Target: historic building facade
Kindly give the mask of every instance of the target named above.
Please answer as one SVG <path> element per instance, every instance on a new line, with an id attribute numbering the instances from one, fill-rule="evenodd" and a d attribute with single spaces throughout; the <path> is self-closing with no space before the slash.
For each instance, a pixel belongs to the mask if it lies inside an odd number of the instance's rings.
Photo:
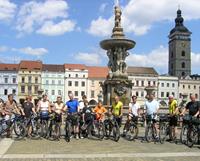
<path id="1" fill-rule="evenodd" d="M 36 102 L 37 102 L 38 98 L 38 91 L 41 90 L 41 78 L 42 66 L 42 62 L 40 61 L 22 61 L 19 63 L 18 76 L 18 95 L 20 103 L 24 102 L 25 99 L 27 95 L 32 95 L 33 101 Z"/>
<path id="2" fill-rule="evenodd" d="M 188 75 L 191 75 L 191 37 L 190 39 L 191 33 L 183 24 L 184 20 L 181 14 L 181 10 L 178 10 L 177 12 L 177 16 L 175 20 L 175 27 L 170 31 L 169 38 L 169 57 L 168 62 L 169 60 L 168 67 L 168 71 L 169 75 L 181 77 L 184 77 Z"/>
<path id="3" fill-rule="evenodd" d="M 16 101 L 18 101 L 18 82 L 17 78 L 18 72 L 17 74 L 18 70 L 18 64 L 0 64 L 0 98 L 4 100 L 5 101 L 7 100 L 7 96 L 10 94 L 13 94 Z"/>
<path id="4" fill-rule="evenodd" d="M 158 98 L 159 102 L 161 102 L 166 105 L 167 105 L 169 95 L 173 95 L 176 100 L 180 99 L 179 98 L 179 81 L 178 77 L 166 75 L 160 75 L 158 78 Z"/>
<path id="5" fill-rule="evenodd" d="M 132 89 L 132 95 L 136 95 L 138 98 L 138 102 L 141 102 L 139 103 L 144 104 L 146 93 L 145 89 L 147 86 L 151 86 L 155 88 L 155 96 L 157 99 L 158 89 L 158 74 L 155 70 L 154 68 L 142 67 L 128 67 L 128 78 L 130 81 L 131 79 L 133 84 Z"/>
<path id="6" fill-rule="evenodd" d="M 65 75 L 64 70 L 64 65 L 59 65 L 47 64 L 43 64 L 42 67 L 42 73 L 41 75 L 42 83 L 41 87 L 45 94 L 47 94 L 50 101 L 56 101 L 56 99 L 58 95 L 62 97 L 64 100 L 65 96 L 65 92 L 64 87 L 65 87 L 64 78 Z"/>

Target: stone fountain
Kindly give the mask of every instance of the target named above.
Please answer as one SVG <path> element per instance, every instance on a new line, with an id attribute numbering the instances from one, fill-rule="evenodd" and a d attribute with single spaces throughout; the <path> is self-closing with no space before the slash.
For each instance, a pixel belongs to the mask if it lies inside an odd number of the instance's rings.
<path id="1" fill-rule="evenodd" d="M 126 38 L 123 32 L 123 29 L 121 25 L 121 18 L 122 12 L 118 2 L 115 6 L 115 22 L 114 27 L 112 31 L 112 35 L 110 39 L 107 39 L 100 42 L 100 47 L 107 51 L 107 55 L 109 59 L 108 65 L 109 69 L 109 73 L 107 79 L 101 84 L 103 89 L 104 103 L 104 104 L 108 105 L 112 105 L 112 100 L 116 95 L 120 96 L 124 104 L 127 104 L 128 100 L 129 100 L 131 95 L 132 85 L 133 85 L 129 79 L 128 81 L 127 66 L 127 65 L 125 61 L 126 57 L 130 54 L 126 51 L 131 49 L 135 46 L 135 42 L 132 40 Z"/>

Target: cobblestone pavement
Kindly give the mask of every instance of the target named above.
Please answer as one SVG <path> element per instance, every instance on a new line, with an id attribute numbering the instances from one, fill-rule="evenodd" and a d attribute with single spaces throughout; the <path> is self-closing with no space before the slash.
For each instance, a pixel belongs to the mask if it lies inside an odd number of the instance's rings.
<path id="1" fill-rule="evenodd" d="M 65 161 L 63 160 L 72 161 L 77 161 L 81 160 L 86 161 L 103 161 L 101 160 L 110 161 L 158 161 L 184 161 L 188 160 L 193 161 L 199 161 L 200 155 L 200 146 L 198 145 L 192 148 L 188 148 L 187 146 L 180 144 L 170 143 L 166 142 L 165 144 L 155 143 L 157 144 L 151 143 L 141 142 L 141 140 L 131 141 L 131 142 L 121 138 L 118 143 L 111 140 L 102 140 L 104 141 L 83 139 L 79 140 L 72 139 L 71 143 L 67 143 L 63 138 L 59 141 L 51 141 L 43 139 L 39 140 L 33 140 L 27 139 L 18 141 L 18 139 L 8 143 L 12 145 L 10 145 L 7 150 L 0 155 L 0 160 L 5 160 L 12 161 L 10 160 L 19 161 L 24 161 L 29 160 L 34 161 L 38 160 L 45 161 L 51 161 L 49 160 L 58 161 Z M 6 143 L 2 146 L 2 139 L 0 142 L 0 148 L 4 148 Z M 142 134 L 139 135 L 142 136 Z"/>

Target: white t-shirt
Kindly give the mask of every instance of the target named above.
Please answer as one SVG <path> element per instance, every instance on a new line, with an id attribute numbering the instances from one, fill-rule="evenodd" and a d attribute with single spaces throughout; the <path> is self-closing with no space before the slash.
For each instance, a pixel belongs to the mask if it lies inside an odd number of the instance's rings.
<path id="1" fill-rule="evenodd" d="M 57 104 L 59 103 L 55 103 L 55 112 L 59 114 L 60 114 L 62 109 L 63 109 L 64 105 L 63 103 Z"/>
<path id="2" fill-rule="evenodd" d="M 129 102 L 129 109 L 131 109 L 131 113 L 136 116 L 138 116 L 138 109 L 140 109 L 140 105 L 136 102 L 135 104 L 131 102 L 130 104 Z"/>
<path id="3" fill-rule="evenodd" d="M 82 111 L 85 106 L 83 101 L 80 101 L 79 104 L 79 109 Z"/>
<path id="4" fill-rule="evenodd" d="M 146 109 L 147 116 L 148 115 L 153 115 L 153 113 L 156 113 L 159 108 L 159 104 L 158 101 L 154 100 L 152 101 L 146 101 L 145 104 L 144 109 Z"/>
<path id="5" fill-rule="evenodd" d="M 45 101 L 44 103 L 44 101 L 40 101 L 40 110 L 43 111 L 48 111 L 49 103 L 49 101 Z"/>

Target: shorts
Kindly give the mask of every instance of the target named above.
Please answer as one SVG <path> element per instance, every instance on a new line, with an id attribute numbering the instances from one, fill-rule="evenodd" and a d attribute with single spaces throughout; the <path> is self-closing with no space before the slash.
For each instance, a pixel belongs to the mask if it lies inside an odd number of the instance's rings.
<path id="1" fill-rule="evenodd" d="M 67 122 L 69 120 L 70 121 L 72 126 L 78 126 L 79 124 L 79 115 L 77 114 L 68 114 L 67 118 Z"/>
<path id="2" fill-rule="evenodd" d="M 147 124 L 152 121 L 154 123 L 158 122 L 157 121 L 157 120 L 152 118 L 152 115 L 148 115 L 147 114 L 146 119 Z"/>
<path id="3" fill-rule="evenodd" d="M 40 119 L 43 120 L 48 120 L 49 119 L 49 115 L 48 111 L 41 111 L 40 114 Z"/>
<path id="4" fill-rule="evenodd" d="M 130 118 L 131 116 L 131 121 L 135 122 L 136 124 L 138 121 L 138 116 L 136 116 L 133 114 L 129 114 Z"/>
<path id="5" fill-rule="evenodd" d="M 62 122 L 62 114 L 58 114 L 56 113 L 55 117 L 55 121 L 59 123 Z"/>
<path id="6" fill-rule="evenodd" d="M 177 116 L 172 116 L 171 118 L 170 116 L 169 125 L 172 126 L 177 126 L 178 119 Z"/>
<path id="7" fill-rule="evenodd" d="M 116 122 L 117 122 L 119 127 L 121 127 L 122 118 L 118 116 L 114 116 L 116 120 Z"/>

